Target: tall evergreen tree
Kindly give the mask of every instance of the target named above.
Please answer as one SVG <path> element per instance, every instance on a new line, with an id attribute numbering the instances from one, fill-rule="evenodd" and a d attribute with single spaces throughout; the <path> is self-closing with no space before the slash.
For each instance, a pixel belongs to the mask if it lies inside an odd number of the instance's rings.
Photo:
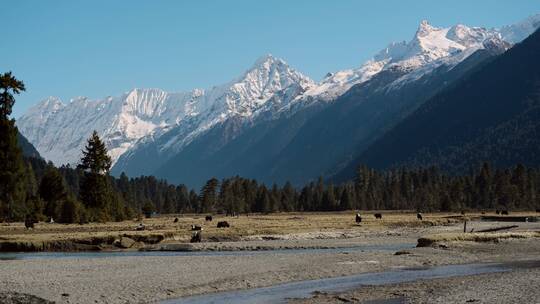
<path id="1" fill-rule="evenodd" d="M 89 214 L 90 221 L 105 221 L 113 219 L 117 217 L 123 218 L 117 214 L 111 214 L 111 212 L 119 212 L 124 209 L 116 205 L 112 210 L 109 205 L 113 201 L 118 204 L 121 204 L 112 192 L 111 186 L 109 182 L 108 174 L 111 166 L 111 160 L 107 153 L 105 145 L 98 136 L 97 131 L 94 131 L 89 139 L 80 162 L 78 168 L 84 170 L 85 174 L 80 187 L 80 196 L 81 200 L 87 209 Z"/>
<path id="2" fill-rule="evenodd" d="M 110 157 L 108 156 L 106 146 L 99 137 L 98 133 L 94 130 L 91 136 L 88 140 L 84 150 L 82 151 L 83 155 L 81 162 L 78 167 L 90 173 L 103 175 L 108 174 L 111 167 L 112 162 Z"/>
<path id="3" fill-rule="evenodd" d="M 204 186 L 201 191 L 199 201 L 200 199 L 201 208 L 200 212 L 211 212 L 215 211 L 218 196 L 217 192 L 217 188 L 220 182 L 215 178 L 211 178 Z"/>
<path id="4" fill-rule="evenodd" d="M 0 221 L 3 219 L 23 219 L 28 211 L 26 207 L 26 201 L 25 166 L 20 148 L 17 141 L 18 131 L 15 125 L 15 120 L 9 118 L 12 112 L 12 108 L 15 102 L 14 94 L 18 94 L 26 89 L 23 82 L 18 80 L 9 72 L 0 75 Z"/>
<path id="5" fill-rule="evenodd" d="M 350 191 L 349 187 L 345 187 L 342 193 L 340 200 L 340 209 L 343 210 L 349 210 L 353 209 L 353 204 L 351 194 L 351 189 Z"/>
<path id="6" fill-rule="evenodd" d="M 66 186 L 63 178 L 57 169 L 50 165 L 45 174 L 42 178 L 39 187 L 39 194 L 45 203 L 45 207 L 44 214 L 49 217 L 58 218 L 62 207 L 68 195 Z"/>

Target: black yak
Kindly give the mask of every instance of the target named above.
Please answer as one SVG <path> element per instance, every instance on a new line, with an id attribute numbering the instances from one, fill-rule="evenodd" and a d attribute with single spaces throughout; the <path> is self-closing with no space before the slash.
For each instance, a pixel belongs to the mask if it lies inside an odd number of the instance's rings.
<path id="1" fill-rule="evenodd" d="M 376 219 L 382 219 L 382 214 L 380 213 L 375 213 L 374 215 Z"/>
<path id="2" fill-rule="evenodd" d="M 361 215 L 358 213 L 356 215 L 356 222 L 357 224 L 361 223 L 362 219 Z"/>
<path id="3" fill-rule="evenodd" d="M 420 213 L 421 212 L 417 213 L 417 219 L 419 220 L 423 220 L 422 214 Z"/>
<path id="4" fill-rule="evenodd" d="M 505 215 L 509 215 L 509 214 L 508 210 L 504 210 L 500 212 L 502 213 L 500 214 Z"/>
<path id="5" fill-rule="evenodd" d="M 191 228 L 191 230 L 194 231 L 201 231 L 202 229 L 202 227 L 198 225 L 193 225 L 192 223 Z"/>
<path id="6" fill-rule="evenodd" d="M 202 238 L 202 234 L 201 231 L 196 231 L 192 236 L 191 240 L 190 241 L 191 243 L 200 242 L 201 242 Z"/>
<path id="7" fill-rule="evenodd" d="M 501 211 L 497 210 L 494 212 L 498 215 L 500 215 Z"/>
<path id="8" fill-rule="evenodd" d="M 205 218 L 205 221 L 212 221 L 213 219 L 211 215 L 207 215 Z"/>
<path id="9" fill-rule="evenodd" d="M 177 217 L 174 219 L 174 223 L 178 223 L 179 219 Z"/>
<path id="10" fill-rule="evenodd" d="M 226 228 L 230 227 L 229 223 L 226 221 L 219 221 L 217 224 L 217 228 Z"/>
<path id="11" fill-rule="evenodd" d="M 32 229 L 34 228 L 34 224 L 38 222 L 36 218 L 32 216 L 27 216 L 25 219 L 25 227 L 28 229 Z"/>

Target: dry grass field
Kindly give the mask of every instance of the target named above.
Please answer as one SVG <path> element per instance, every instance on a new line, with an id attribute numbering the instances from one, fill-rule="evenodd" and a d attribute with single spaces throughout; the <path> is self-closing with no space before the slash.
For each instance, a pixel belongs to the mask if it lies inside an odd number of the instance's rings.
<path id="1" fill-rule="evenodd" d="M 22 244 L 19 249 L 40 250 L 77 250 L 63 245 L 72 242 L 93 246 L 107 244 L 111 244 L 120 237 L 127 236 L 133 239 L 147 244 L 165 241 L 188 242 L 192 233 L 190 229 L 192 224 L 203 226 L 204 241 L 218 241 L 239 240 L 253 236 L 297 234 L 298 233 L 351 231 L 355 230 L 370 231 L 383 231 L 390 228 L 409 227 L 421 227 L 453 224 L 468 219 L 480 218 L 481 213 L 467 213 L 466 217 L 456 213 L 439 213 L 423 214 L 423 221 L 417 220 L 415 212 L 382 212 L 383 219 L 375 219 L 374 212 L 363 213 L 361 225 L 355 224 L 355 212 L 323 212 L 319 213 L 283 213 L 264 215 L 255 214 L 247 216 L 229 217 L 214 214 L 212 222 L 205 221 L 205 215 L 197 214 L 161 216 L 142 220 L 146 228 L 143 232 L 134 230 L 140 222 L 134 220 L 121 222 L 93 223 L 81 225 L 77 224 L 60 224 L 40 223 L 36 224 L 35 229 L 26 229 L 23 223 L 0 223 L 0 249 L 6 248 L 6 244 Z M 225 220 L 230 224 L 231 228 L 216 228 L 217 222 Z M 512 213 L 512 215 L 529 215 L 532 213 Z M 97 250 L 101 248 L 91 247 L 79 249 Z M 178 222 L 173 222 L 177 216 Z"/>

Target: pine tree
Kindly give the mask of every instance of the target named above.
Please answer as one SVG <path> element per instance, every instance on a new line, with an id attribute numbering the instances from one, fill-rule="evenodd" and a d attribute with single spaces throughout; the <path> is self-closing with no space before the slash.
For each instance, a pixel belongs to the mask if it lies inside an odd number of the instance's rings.
<path id="1" fill-rule="evenodd" d="M 59 217 L 60 210 L 62 206 L 68 195 L 66 186 L 63 178 L 57 169 L 51 166 L 47 170 L 45 174 L 42 178 L 39 187 L 39 193 L 40 197 L 44 200 L 45 204 L 45 210 L 44 214 L 49 217 L 55 218 Z"/>
<path id="2" fill-rule="evenodd" d="M 150 200 L 146 200 L 146 201 L 143 205 L 141 210 L 145 217 L 150 218 L 152 214 L 155 210 L 155 207 Z"/>
<path id="3" fill-rule="evenodd" d="M 349 187 L 345 187 L 342 193 L 340 200 L 340 209 L 343 210 L 349 210 L 353 209 L 353 206 L 351 194 L 351 190 L 349 190 Z"/>
<path id="4" fill-rule="evenodd" d="M 200 210 L 202 209 L 199 197 L 195 191 L 194 190 L 190 190 L 189 195 L 189 205 L 192 212 L 201 212 Z"/>
<path id="5" fill-rule="evenodd" d="M 22 153 L 18 145 L 17 137 L 18 133 L 14 119 L 9 118 L 12 112 L 12 108 L 15 102 L 13 94 L 18 94 L 25 89 L 24 83 L 12 76 L 11 71 L 0 75 L 0 219 L 19 220 L 23 219 L 28 211 L 25 204 L 26 200 L 25 167 L 23 160 Z"/>
<path id="6" fill-rule="evenodd" d="M 88 210 L 89 216 L 91 221 L 106 221 L 112 219 L 111 211 L 109 208 L 110 201 L 117 200 L 113 195 L 110 183 L 109 182 L 108 175 L 111 165 L 111 159 L 107 154 L 107 150 L 104 144 L 99 137 L 96 131 L 94 131 L 83 151 L 83 156 L 78 168 L 84 170 L 85 174 L 80 187 L 80 196 L 83 203 Z M 115 208 L 116 212 L 122 208 Z"/>
<path id="7" fill-rule="evenodd" d="M 286 183 L 283 188 L 282 192 L 281 205 L 281 210 L 285 211 L 289 211 L 296 210 L 297 207 L 295 203 L 296 199 L 296 192 L 294 188 L 292 186 L 290 182 L 286 182 Z"/>
<path id="8" fill-rule="evenodd" d="M 277 186 L 276 184 L 273 184 L 272 188 L 269 194 L 270 203 L 269 204 L 269 212 L 275 212 L 279 211 L 280 204 L 280 200 L 281 196 Z"/>
<path id="9" fill-rule="evenodd" d="M 329 184 L 323 196 L 322 210 L 331 211 L 337 210 L 338 209 L 337 205 L 337 201 L 335 197 L 335 192 L 333 184 Z"/>
<path id="10" fill-rule="evenodd" d="M 199 201 L 200 199 L 201 208 L 200 212 L 206 213 L 209 212 L 213 212 L 216 206 L 218 196 L 217 195 L 217 188 L 220 182 L 215 178 L 211 178 L 204 186 L 201 191 Z"/>
<path id="11" fill-rule="evenodd" d="M 258 192 L 255 204 L 255 211 L 258 212 L 266 213 L 270 212 L 270 196 L 266 186 L 262 185 L 261 185 Z"/>
<path id="12" fill-rule="evenodd" d="M 82 151 L 83 155 L 81 162 L 78 167 L 82 169 L 91 173 L 104 175 L 109 173 L 111 165 L 111 158 L 108 156 L 106 147 L 99 137 L 98 133 L 94 130 L 91 136 L 88 140 L 84 150 Z"/>
<path id="13" fill-rule="evenodd" d="M 182 185 L 176 187 L 177 195 L 178 199 L 176 208 L 176 212 L 180 213 L 190 209 L 190 201 L 189 194 L 188 190 L 186 186 L 182 184 Z"/>
<path id="14" fill-rule="evenodd" d="M 174 186 L 170 185 L 170 186 L 166 187 L 166 189 L 162 213 L 169 214 L 175 213 L 176 209 L 177 201 L 177 196 L 176 189 Z"/>
<path id="15" fill-rule="evenodd" d="M 77 222 L 81 223 L 85 222 L 84 218 L 85 217 L 81 215 L 82 211 L 82 207 L 79 202 L 74 199 L 75 198 L 67 197 L 63 202 L 59 210 L 58 222 L 63 223 L 77 223 Z"/>

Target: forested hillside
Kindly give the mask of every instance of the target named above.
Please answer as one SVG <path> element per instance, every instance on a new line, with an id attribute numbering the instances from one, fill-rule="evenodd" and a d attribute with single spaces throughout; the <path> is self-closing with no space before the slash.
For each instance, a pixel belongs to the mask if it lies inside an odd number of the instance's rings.
<path id="1" fill-rule="evenodd" d="M 497 167 L 506 167 L 519 163 L 535 167 L 540 166 L 540 31 L 531 36 L 476 72 L 460 80 L 456 85 L 438 94 L 377 141 L 364 153 L 342 174 L 341 179 L 353 177 L 354 167 L 363 164 L 380 170 L 398 166 L 418 167 L 435 165 L 448 172 L 463 174 L 487 160 Z"/>

